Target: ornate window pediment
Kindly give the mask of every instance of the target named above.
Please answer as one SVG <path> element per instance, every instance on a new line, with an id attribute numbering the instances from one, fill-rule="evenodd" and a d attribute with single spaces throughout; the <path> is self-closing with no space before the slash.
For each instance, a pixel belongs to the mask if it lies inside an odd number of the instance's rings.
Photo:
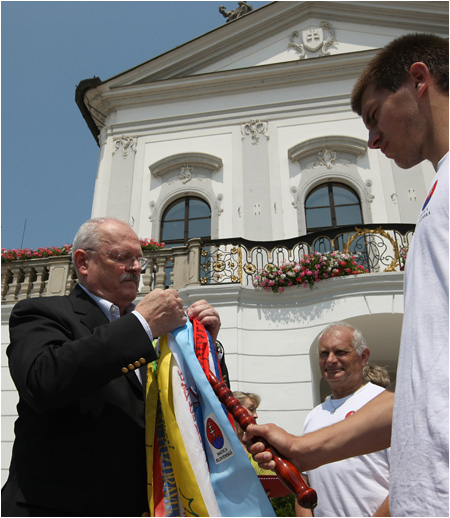
<path id="1" fill-rule="evenodd" d="M 199 169 L 206 170 L 212 172 L 216 172 L 222 168 L 223 164 L 222 160 L 215 156 L 203 153 L 182 153 L 170 156 L 160 160 L 149 166 L 150 173 L 157 177 L 161 177 L 166 174 L 175 170 L 180 170 L 180 174 L 186 182 L 192 178 L 192 171 Z"/>
<path id="2" fill-rule="evenodd" d="M 329 170 L 335 165 L 337 161 L 355 162 L 357 157 L 364 154 L 367 149 L 367 142 L 356 138 L 341 136 L 328 136 L 309 140 L 305 142 L 298 144 L 288 150 L 288 157 L 293 162 L 306 162 L 313 166 L 326 166 Z"/>
<path id="3" fill-rule="evenodd" d="M 311 139 L 291 147 L 288 151 L 288 156 L 291 162 L 298 164 L 300 171 L 300 175 L 295 174 L 296 184 L 291 186 L 290 191 L 293 198 L 293 206 L 297 209 L 299 232 L 301 234 L 316 228 L 333 225 L 343 225 L 349 217 L 347 213 L 354 211 L 361 213 L 363 223 L 371 222 L 370 204 L 374 198 L 371 191 L 372 182 L 365 173 L 363 177 L 357 160 L 366 153 L 368 145 L 366 141 L 352 137 L 332 135 Z M 330 182 L 343 185 L 338 194 L 345 198 L 343 191 L 351 189 L 359 199 L 358 203 L 350 203 L 333 200 L 329 203 L 325 203 L 315 206 L 306 206 L 308 195 L 321 186 Z M 327 216 L 330 220 L 334 209 L 336 215 L 336 223 L 325 223 L 316 215 L 326 211 L 328 206 L 334 207 Z M 357 221 L 359 216 L 350 219 Z M 305 212 L 308 208 L 308 219 Z"/>
<path id="4" fill-rule="evenodd" d="M 171 204 L 187 197 L 194 197 L 204 201 L 210 209 L 210 229 L 208 233 L 212 238 L 216 238 L 218 233 L 218 219 L 223 211 L 222 206 L 223 194 L 215 192 L 212 180 L 212 173 L 218 173 L 224 166 L 221 158 L 206 153 L 196 152 L 186 152 L 168 156 L 148 166 L 152 176 L 161 180 L 161 188 L 158 192 L 158 199 L 149 201 L 150 217 L 154 231 L 152 236 L 156 239 L 161 239 L 158 233 L 162 220 L 164 210 Z M 164 239 L 168 239 L 165 234 Z"/>

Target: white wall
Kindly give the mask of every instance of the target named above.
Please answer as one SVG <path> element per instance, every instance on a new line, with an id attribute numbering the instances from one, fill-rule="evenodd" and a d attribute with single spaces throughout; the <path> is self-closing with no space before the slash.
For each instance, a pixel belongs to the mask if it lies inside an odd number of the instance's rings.
<path id="1" fill-rule="evenodd" d="M 219 337 L 224 346 L 232 389 L 259 393 L 262 399 L 259 413 L 259 422 L 273 422 L 295 434 L 301 434 L 307 413 L 320 401 L 320 377 L 318 373 L 316 350 L 316 339 L 321 330 L 330 323 L 339 320 L 347 320 L 359 327 L 365 335 L 372 352 L 371 359 L 382 365 L 396 366 L 403 310 L 403 272 L 389 272 L 331 279 L 319 282 L 314 289 L 299 287 L 288 288 L 284 293 L 276 294 L 236 285 L 200 286 L 180 290 L 180 294 L 187 306 L 197 300 L 206 298 L 220 313 L 222 325 Z M 15 420 L 18 397 L 8 371 L 5 351 L 9 340 L 7 325 L 8 308 L 3 307 L 2 334 L 2 482 L 6 480 L 13 440 L 13 424 Z"/>
<path id="2" fill-rule="evenodd" d="M 9 343 L 8 321 L 10 312 L 3 304 L 2 311 L 1 346 L 1 388 L 2 392 L 1 405 L 1 456 L 2 486 L 6 481 L 12 450 L 12 446 L 14 438 L 14 423 L 17 416 L 16 406 L 18 402 L 18 395 L 13 382 L 9 373 L 7 356 L 6 355 L 6 348 Z"/>
<path id="3" fill-rule="evenodd" d="M 358 184 L 366 223 L 415 223 L 434 173 L 431 164 L 423 163 L 408 171 L 401 170 L 375 149 L 354 157 L 354 166 L 350 166 L 349 155 L 338 151 L 336 161 L 328 168 L 320 168 L 310 160 L 307 172 L 303 165 L 289 160 L 288 153 L 292 147 L 320 138 L 329 138 L 329 148 L 334 149 L 333 137 L 356 139 L 366 143 L 367 132 L 359 117 L 349 109 L 349 93 L 354 82 L 354 78 L 334 80 L 332 76 L 327 83 L 276 88 L 258 93 L 258 103 L 248 94 L 228 96 L 221 91 L 208 97 L 170 104 L 163 101 L 157 106 L 122 107 L 110 117 L 121 125 L 112 124 L 113 131 L 107 132 L 102 148 L 92 214 L 96 216 L 108 214 L 123 217 L 129 221 L 141 237 L 160 238 L 160 222 L 163 211 L 176 196 L 198 195 L 210 204 L 218 225 L 212 229 L 212 238 L 241 237 L 256 241 L 285 239 L 305 234 L 304 209 L 302 203 L 295 205 L 293 190 L 299 190 L 306 174 L 320 182 L 343 181 L 354 188 Z M 150 173 L 150 166 L 160 160 L 181 153 L 206 153 L 219 158 L 224 166 L 206 176 L 194 169 L 192 179 L 186 182 L 177 180 L 178 169 L 169 174 L 156 177 Z M 242 124 L 251 120 L 259 120 L 268 124 L 265 132 L 258 135 L 259 141 L 254 143 L 249 135 L 241 135 Z M 123 135 L 133 139 L 133 147 L 125 157 L 114 146 Z M 252 210 L 254 204 L 261 208 L 259 212 Z"/>
<path id="4" fill-rule="evenodd" d="M 389 272 L 331 279 L 319 282 L 314 289 L 299 287 L 288 288 L 282 295 L 256 290 L 249 287 L 225 286 L 205 286 L 180 290 L 181 296 L 187 305 L 201 298 L 206 298 L 220 312 L 222 324 L 220 339 L 225 349 L 232 389 L 260 393 L 262 400 L 258 413 L 260 422 L 274 422 L 292 433 L 300 434 L 307 414 L 320 400 L 320 380 L 315 349 L 317 336 L 330 323 L 340 320 L 349 321 L 364 333 L 372 352 L 371 359 L 377 363 L 395 369 L 399 347 L 403 310 L 403 272 Z"/>

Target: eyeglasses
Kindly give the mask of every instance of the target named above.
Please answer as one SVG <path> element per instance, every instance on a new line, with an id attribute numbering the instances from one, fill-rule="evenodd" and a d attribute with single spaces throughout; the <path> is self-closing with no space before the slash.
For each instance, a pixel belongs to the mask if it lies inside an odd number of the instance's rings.
<path id="1" fill-rule="evenodd" d="M 147 266 L 150 260 L 143 257 L 142 256 L 138 257 L 126 252 L 115 253 L 115 252 L 100 251 L 90 248 L 86 248 L 85 251 L 101 252 L 107 255 L 115 262 L 125 267 L 125 268 L 133 266 L 136 260 L 139 264 L 141 269 L 144 270 Z"/>

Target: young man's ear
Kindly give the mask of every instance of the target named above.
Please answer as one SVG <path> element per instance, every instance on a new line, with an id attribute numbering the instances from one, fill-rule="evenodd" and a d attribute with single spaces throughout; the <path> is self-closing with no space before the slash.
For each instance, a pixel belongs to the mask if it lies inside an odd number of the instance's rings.
<path id="1" fill-rule="evenodd" d="M 84 275 L 87 273 L 88 264 L 88 254 L 85 250 L 81 249 L 77 249 L 79 250 L 76 250 L 73 257 L 73 261 L 76 268 L 79 273 L 79 274 Z"/>
<path id="2" fill-rule="evenodd" d="M 414 86 L 417 91 L 419 96 L 423 95 L 427 90 L 431 76 L 428 66 L 421 62 L 417 62 L 410 66 L 410 75 L 414 83 Z"/>

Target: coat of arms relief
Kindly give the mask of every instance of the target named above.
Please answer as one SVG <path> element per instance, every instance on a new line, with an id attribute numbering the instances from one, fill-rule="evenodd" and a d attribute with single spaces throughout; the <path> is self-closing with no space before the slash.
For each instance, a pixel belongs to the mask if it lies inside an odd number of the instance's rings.
<path id="1" fill-rule="evenodd" d="M 307 56 L 306 51 L 313 53 L 319 52 L 319 56 L 326 56 L 330 54 L 329 48 L 337 43 L 336 32 L 332 24 L 326 21 L 321 21 L 319 27 L 310 27 L 300 32 L 296 30 L 291 33 L 288 47 L 295 49 L 299 55 L 299 59 L 305 59 Z M 295 40 L 300 38 L 301 36 L 302 43 L 297 43 Z"/>

